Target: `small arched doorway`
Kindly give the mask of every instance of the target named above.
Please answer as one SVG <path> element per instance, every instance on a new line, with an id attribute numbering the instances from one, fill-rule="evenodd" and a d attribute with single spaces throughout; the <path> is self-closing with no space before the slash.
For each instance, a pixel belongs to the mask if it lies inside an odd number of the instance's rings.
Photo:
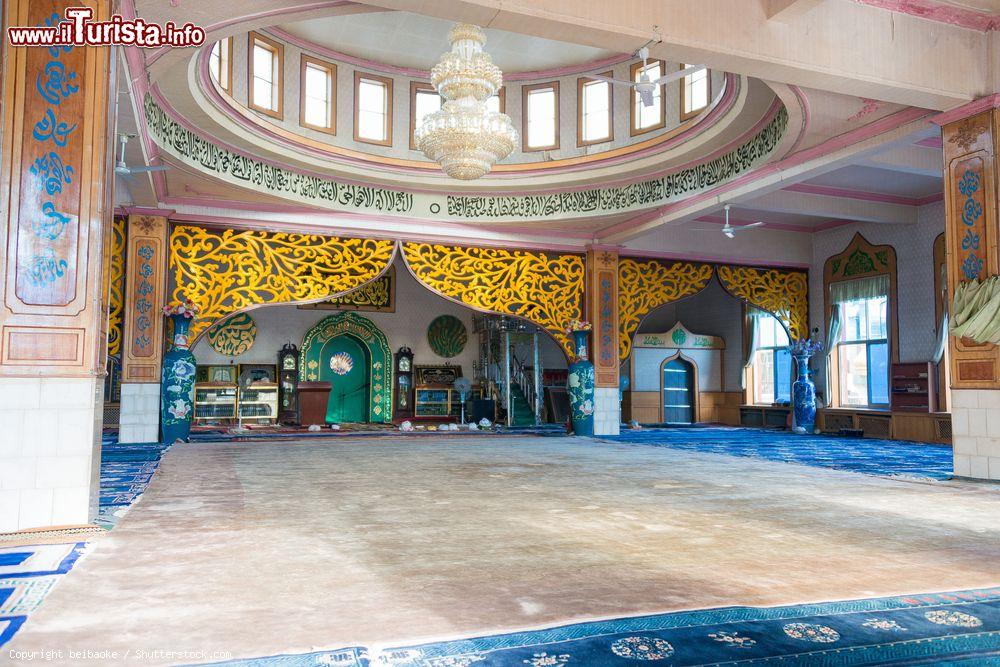
<path id="1" fill-rule="evenodd" d="M 661 367 L 661 383 L 663 414 L 663 422 L 667 424 L 689 425 L 695 422 L 697 396 L 696 391 L 696 370 L 693 364 L 679 354 L 664 361 Z"/>

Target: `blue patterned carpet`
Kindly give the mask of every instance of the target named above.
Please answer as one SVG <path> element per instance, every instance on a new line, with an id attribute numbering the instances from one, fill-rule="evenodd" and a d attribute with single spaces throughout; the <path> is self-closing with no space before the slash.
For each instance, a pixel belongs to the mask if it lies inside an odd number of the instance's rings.
<path id="1" fill-rule="evenodd" d="M 100 484 L 99 514 L 96 523 L 109 529 L 114 526 L 127 509 L 147 487 L 158 465 L 159 460 L 168 445 L 160 443 L 118 444 L 114 435 L 105 434 L 102 449 Z"/>
<path id="2" fill-rule="evenodd" d="M 821 435 L 798 435 L 785 431 L 732 427 L 675 427 L 671 428 L 646 428 L 638 430 L 623 430 L 620 436 L 600 436 L 605 440 L 754 458 L 884 476 L 906 476 L 939 479 L 949 479 L 952 475 L 952 447 L 943 445 Z"/>
<path id="3" fill-rule="evenodd" d="M 506 666 L 553 667 L 634 665 L 638 662 L 667 665 L 891 665 L 948 664 L 1000 665 L 1000 588 L 989 589 L 764 608 L 733 607 L 591 622 L 534 631 L 394 648 L 378 652 L 356 648 L 220 663 L 229 666 L 282 665 L 286 666 L 329 665 L 387 667 L 480 667 Z"/>

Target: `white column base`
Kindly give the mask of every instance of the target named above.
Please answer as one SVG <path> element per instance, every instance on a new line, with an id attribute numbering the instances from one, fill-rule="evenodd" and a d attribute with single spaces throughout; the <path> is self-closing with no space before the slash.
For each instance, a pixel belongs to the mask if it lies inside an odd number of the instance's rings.
<path id="1" fill-rule="evenodd" d="M 952 390 L 952 403 L 953 461 L 955 476 L 980 479 L 1000 480 L 1000 390 Z"/>
<path id="2" fill-rule="evenodd" d="M 97 515 L 100 467 L 100 424 L 103 416 L 97 407 L 104 386 L 95 378 L 0 378 L 0 516 L 0 533 L 33 528 L 87 524 Z"/>
<path id="3" fill-rule="evenodd" d="M 595 420 L 594 431 L 595 435 L 618 435 L 620 431 L 621 414 L 618 388 L 607 388 L 597 387 L 595 391 Z"/>
<path id="4" fill-rule="evenodd" d="M 160 383 L 128 383 L 121 385 L 120 420 L 119 433 L 119 443 L 142 443 L 157 442 L 159 438 L 160 404 Z"/>

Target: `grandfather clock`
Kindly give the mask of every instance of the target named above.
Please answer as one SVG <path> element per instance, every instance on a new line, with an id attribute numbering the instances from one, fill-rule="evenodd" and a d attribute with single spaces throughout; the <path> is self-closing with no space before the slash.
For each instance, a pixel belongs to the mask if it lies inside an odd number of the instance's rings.
<path id="1" fill-rule="evenodd" d="M 413 354 L 408 347 L 403 346 L 395 353 L 394 394 L 394 405 L 393 416 L 397 421 L 412 418 L 414 414 Z"/>
<path id="2" fill-rule="evenodd" d="M 288 343 L 278 352 L 279 413 L 277 423 L 289 425 L 298 425 L 300 421 L 300 415 L 298 394 L 299 361 L 300 353 L 294 344 Z"/>

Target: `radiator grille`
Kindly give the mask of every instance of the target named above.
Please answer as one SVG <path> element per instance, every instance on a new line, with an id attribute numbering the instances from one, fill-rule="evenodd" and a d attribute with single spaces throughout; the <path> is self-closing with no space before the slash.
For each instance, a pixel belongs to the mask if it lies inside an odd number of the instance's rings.
<path id="1" fill-rule="evenodd" d="M 952 423 L 950 418 L 944 417 L 942 418 L 937 418 L 934 420 L 935 426 L 935 434 L 937 439 L 944 442 L 952 442 Z"/>
<path id="2" fill-rule="evenodd" d="M 864 415 L 858 415 L 858 422 L 859 428 L 863 430 L 865 438 L 878 438 L 887 439 L 891 438 L 891 418 L 887 417 Z"/>
<path id="3" fill-rule="evenodd" d="M 120 403 L 105 403 L 103 409 L 103 427 L 118 427 L 120 422 Z"/>
<path id="4" fill-rule="evenodd" d="M 763 425 L 763 412 L 760 410 L 748 409 L 750 410 L 741 410 L 740 419 L 743 426 L 759 427 Z"/>
<path id="5" fill-rule="evenodd" d="M 823 431 L 829 433 L 837 433 L 844 429 L 854 429 L 854 423 L 852 414 L 837 414 L 825 413 L 823 420 Z"/>

